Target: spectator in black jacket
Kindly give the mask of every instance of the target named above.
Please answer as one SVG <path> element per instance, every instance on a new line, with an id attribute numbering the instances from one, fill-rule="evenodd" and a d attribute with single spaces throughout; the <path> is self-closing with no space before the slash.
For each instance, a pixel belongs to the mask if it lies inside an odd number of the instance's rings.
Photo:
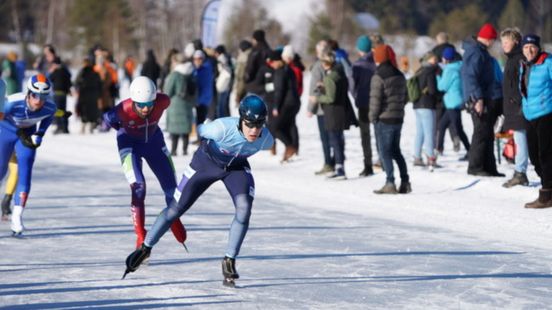
<path id="1" fill-rule="evenodd" d="M 300 108 L 300 100 L 296 85 L 295 75 L 291 69 L 282 59 L 280 51 L 274 50 L 269 57 L 270 61 L 269 64 L 274 70 L 274 104 L 272 108 L 272 114 L 274 118 L 273 132 L 276 137 L 283 142 L 285 146 L 285 150 L 282 162 L 286 162 L 297 153 L 297 149 L 298 141 L 298 130 L 296 124 L 296 116 Z"/>
<path id="2" fill-rule="evenodd" d="M 253 47 L 251 52 L 248 58 L 245 70 L 245 75 L 246 91 L 260 95 L 256 91 L 260 88 L 264 88 L 264 85 L 260 85 L 260 81 L 263 79 L 259 76 L 261 72 L 261 68 L 266 65 L 266 61 L 269 54 L 271 50 L 268 44 L 265 39 L 265 32 L 262 30 L 254 30 L 252 37 L 252 41 Z"/>
<path id="3" fill-rule="evenodd" d="M 527 121 L 524 117 L 522 112 L 521 97 L 519 86 L 519 69 L 523 59 L 523 55 L 520 44 L 521 36 L 519 29 L 515 28 L 507 28 L 501 32 L 501 41 L 503 50 L 507 58 L 504 69 L 503 89 L 503 112 L 504 118 L 503 131 L 514 130 L 514 141 L 516 145 L 515 166 L 515 170 L 512 178 L 502 185 L 507 188 L 517 185 L 528 185 L 528 180 L 526 174 L 528 162 L 527 125 Z"/>
<path id="4" fill-rule="evenodd" d="M 379 190 L 373 191 L 377 194 L 386 194 L 407 193 L 411 192 L 411 187 L 406 163 L 400 149 L 400 142 L 401 132 L 404 116 L 404 107 L 407 102 L 407 94 L 406 81 L 401 71 L 391 64 L 388 49 L 385 45 L 380 45 L 373 49 L 374 60 L 377 66 L 377 69 L 371 81 L 370 92 L 370 103 L 369 118 L 370 122 L 374 123 L 375 130 L 378 137 L 379 150 L 385 172 L 387 176 L 385 185 Z M 393 159 L 397 164 L 400 171 L 401 184 L 397 192 L 394 180 L 394 176 Z"/>
<path id="5" fill-rule="evenodd" d="M 153 50 L 149 49 L 147 52 L 146 59 L 142 66 L 141 72 L 140 74 L 141 76 L 145 76 L 149 78 L 157 85 L 161 72 L 161 68 L 157 61 Z"/>
<path id="6" fill-rule="evenodd" d="M 56 56 L 50 69 L 51 70 L 49 78 L 53 85 L 54 95 L 54 101 L 56 104 L 58 110 L 63 111 L 63 116 L 55 116 L 55 123 L 57 127 L 53 134 L 63 133 L 68 134 L 69 133 L 68 126 L 68 118 L 66 113 L 67 103 L 67 96 L 69 93 L 72 85 L 71 78 L 71 74 L 67 68 L 61 63 L 61 58 Z"/>

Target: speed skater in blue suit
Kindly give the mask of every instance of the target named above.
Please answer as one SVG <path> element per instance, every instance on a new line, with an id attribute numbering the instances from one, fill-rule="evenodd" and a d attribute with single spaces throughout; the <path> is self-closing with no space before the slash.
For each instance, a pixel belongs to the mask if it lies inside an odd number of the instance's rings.
<path id="1" fill-rule="evenodd" d="M 225 283 L 232 285 L 239 276 L 235 267 L 235 260 L 238 255 L 249 226 L 251 212 L 255 191 L 254 179 L 247 158 L 262 150 L 270 149 L 274 142 L 273 137 L 265 126 L 267 111 L 266 105 L 261 98 L 255 95 L 248 95 L 240 102 L 239 111 L 240 117 L 228 117 L 217 119 L 198 128 L 198 133 L 201 138 L 201 145 L 194 154 L 191 162 L 184 172 L 175 195 L 176 201 L 163 210 L 156 220 L 143 245 L 126 259 L 127 269 L 125 273 L 134 272 L 145 258 L 149 257 L 151 249 L 168 229 L 173 221 L 185 213 L 204 192 L 214 183 L 219 180 L 223 182 L 232 199 L 235 209 L 235 214 L 230 228 L 227 249 L 222 263 L 222 267 Z"/>
<path id="2" fill-rule="evenodd" d="M 21 235 L 25 228 L 22 217 L 31 188 L 32 170 L 36 155 L 36 149 L 41 145 L 43 137 L 52 121 L 56 110 L 56 105 L 50 99 L 52 84 L 42 73 L 30 77 L 27 82 L 27 91 L 10 95 L 4 104 L 2 109 L 3 119 L 0 123 L 0 181 L 5 177 L 10 159 L 15 151 L 17 156 L 18 172 L 18 179 L 14 201 L 14 208 L 12 213 L 11 226 L 14 235 Z"/>

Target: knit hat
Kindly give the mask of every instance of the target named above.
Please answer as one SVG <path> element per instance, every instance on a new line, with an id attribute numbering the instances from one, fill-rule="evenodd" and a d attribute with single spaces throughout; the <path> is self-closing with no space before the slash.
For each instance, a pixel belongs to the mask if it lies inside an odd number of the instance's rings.
<path id="1" fill-rule="evenodd" d="M 289 59 L 293 59 L 295 55 L 295 53 L 292 46 L 290 45 L 285 45 L 283 49 L 281 55 L 281 56 Z"/>
<path id="2" fill-rule="evenodd" d="M 281 51 L 277 50 L 272 50 L 268 55 L 268 59 L 271 61 L 281 61 L 282 59 L 281 55 Z"/>
<path id="3" fill-rule="evenodd" d="M 359 36 L 356 42 L 356 48 L 360 51 L 366 53 L 370 52 L 370 51 L 372 47 L 372 43 L 370 39 L 365 35 Z"/>
<path id="4" fill-rule="evenodd" d="M 481 28 L 477 36 L 477 37 L 481 37 L 481 38 L 493 40 L 497 38 L 497 32 L 493 25 L 489 23 L 485 23 Z"/>
<path id="5" fill-rule="evenodd" d="M 527 44 L 532 44 L 536 46 L 540 49 L 540 37 L 534 34 L 526 34 L 522 39 L 521 43 L 521 47 L 522 47 Z"/>
<path id="6" fill-rule="evenodd" d="M 204 59 L 205 57 L 205 56 L 204 52 L 200 50 L 196 50 L 193 54 L 193 58 Z"/>
<path id="7" fill-rule="evenodd" d="M 454 48 L 449 46 L 450 47 L 446 47 L 442 53 L 442 58 L 443 58 L 449 61 L 453 59 L 454 59 L 455 54 L 455 50 Z"/>
<path id="8" fill-rule="evenodd" d="M 258 29 L 253 32 L 252 37 L 257 41 L 264 41 L 265 39 L 265 32 L 263 30 L 259 29 Z"/>
<path id="9" fill-rule="evenodd" d="M 373 53 L 374 62 L 376 63 L 380 63 L 380 64 L 390 59 L 388 54 L 387 47 L 385 44 L 382 44 L 375 47 Z"/>

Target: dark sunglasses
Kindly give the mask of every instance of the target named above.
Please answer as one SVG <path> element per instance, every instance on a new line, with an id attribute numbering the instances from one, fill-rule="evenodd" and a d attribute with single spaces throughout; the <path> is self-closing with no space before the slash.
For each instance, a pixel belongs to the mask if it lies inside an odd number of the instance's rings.
<path id="1" fill-rule="evenodd" d="M 134 103 L 137 107 L 142 109 L 143 108 L 147 107 L 149 108 L 153 107 L 154 103 L 153 101 L 148 101 L 150 102 L 134 102 Z"/>
<path id="2" fill-rule="evenodd" d="M 48 96 L 49 95 L 43 94 L 42 94 L 30 92 L 29 94 L 33 99 L 46 100 Z"/>
<path id="3" fill-rule="evenodd" d="M 264 120 L 256 121 L 250 121 L 244 120 L 244 123 L 247 127 L 252 128 L 262 128 L 264 126 L 265 122 Z"/>

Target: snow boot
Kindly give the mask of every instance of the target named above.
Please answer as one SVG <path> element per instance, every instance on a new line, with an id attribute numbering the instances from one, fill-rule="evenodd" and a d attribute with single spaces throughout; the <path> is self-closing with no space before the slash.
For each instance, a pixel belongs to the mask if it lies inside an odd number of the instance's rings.
<path id="1" fill-rule="evenodd" d="M 423 158 L 415 157 L 413 163 L 414 167 L 415 166 L 425 167 L 426 166 L 423 160 L 421 159 Z"/>
<path id="2" fill-rule="evenodd" d="M 398 193 L 396 187 L 394 183 L 387 183 L 379 190 L 374 190 L 374 193 L 377 194 L 396 194 Z"/>
<path id="3" fill-rule="evenodd" d="M 412 190 L 410 182 L 406 181 L 401 181 L 401 183 L 399 187 L 398 192 L 400 194 L 406 194 L 412 192 Z"/>
<path id="4" fill-rule="evenodd" d="M 365 177 L 374 175 L 374 171 L 373 170 L 372 165 L 365 165 L 365 168 L 359 173 L 359 177 Z"/>
<path id="5" fill-rule="evenodd" d="M 334 172 L 334 167 L 330 165 L 326 165 L 326 163 L 321 169 L 315 172 L 315 175 L 324 175 L 328 173 Z"/>
<path id="6" fill-rule="evenodd" d="M 126 270 L 122 278 L 123 280 L 127 274 L 131 272 L 135 272 L 139 267 L 145 259 L 147 259 L 150 255 L 151 251 L 151 247 L 149 247 L 144 244 L 142 244 L 140 248 L 136 250 L 127 257 L 126 262 Z"/>
<path id="7" fill-rule="evenodd" d="M 327 177 L 328 179 L 337 180 L 345 180 L 347 179 L 344 169 L 342 165 L 336 165 L 336 169 L 335 172 Z"/>
<path id="8" fill-rule="evenodd" d="M 552 207 L 552 189 L 540 189 L 539 192 L 539 196 L 535 201 L 525 204 L 525 208 L 538 209 L 547 208 Z"/>
<path id="9" fill-rule="evenodd" d="M 515 171 L 515 172 L 512 178 L 503 184 L 502 186 L 506 188 L 510 188 L 517 185 L 527 186 L 529 183 L 528 179 L 525 173 Z"/>

